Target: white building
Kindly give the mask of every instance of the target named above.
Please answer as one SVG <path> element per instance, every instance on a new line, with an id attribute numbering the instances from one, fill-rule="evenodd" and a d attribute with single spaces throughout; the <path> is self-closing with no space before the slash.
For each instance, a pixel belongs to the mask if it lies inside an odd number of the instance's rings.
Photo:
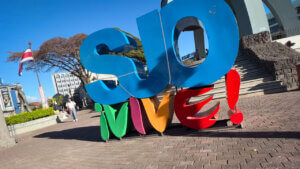
<path id="1" fill-rule="evenodd" d="M 65 96 L 65 95 L 72 96 L 74 95 L 75 90 L 79 88 L 81 84 L 81 82 L 78 77 L 75 76 L 70 73 L 57 73 L 52 75 L 52 79 L 55 90 L 56 93 Z M 92 73 L 91 78 L 91 82 L 97 81 L 98 80 L 109 81 L 115 84 L 117 84 L 117 77 L 113 75 L 103 74 L 96 74 Z"/>
<path id="2" fill-rule="evenodd" d="M 80 86 L 81 82 L 79 78 L 75 76 L 70 73 L 57 73 L 52 75 L 52 79 L 56 94 L 60 94 L 64 96 L 67 95 L 71 96 L 74 94 L 75 90 L 76 89 Z"/>
<path id="3" fill-rule="evenodd" d="M 272 37 L 273 40 L 280 39 L 286 37 L 286 36 L 282 27 L 280 26 L 275 18 L 271 12 L 268 15 L 267 13 L 268 23 L 269 21 L 270 30 Z M 300 0 L 297 0 L 292 3 L 297 13 L 297 15 L 300 22 Z M 298 29 L 300 29 L 299 27 Z"/>
<path id="4" fill-rule="evenodd" d="M 297 1 L 293 2 L 294 7 L 296 8 L 298 18 L 300 21 L 300 0 L 295 0 Z"/>

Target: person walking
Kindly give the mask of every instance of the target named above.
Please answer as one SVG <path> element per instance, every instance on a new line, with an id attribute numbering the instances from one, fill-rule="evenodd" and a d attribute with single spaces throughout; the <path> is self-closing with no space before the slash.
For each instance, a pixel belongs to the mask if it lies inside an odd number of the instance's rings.
<path id="1" fill-rule="evenodd" d="M 70 99 L 68 99 L 68 102 L 66 104 L 67 110 L 69 111 L 73 118 L 73 121 L 77 122 L 78 120 L 76 110 L 76 103 Z"/>

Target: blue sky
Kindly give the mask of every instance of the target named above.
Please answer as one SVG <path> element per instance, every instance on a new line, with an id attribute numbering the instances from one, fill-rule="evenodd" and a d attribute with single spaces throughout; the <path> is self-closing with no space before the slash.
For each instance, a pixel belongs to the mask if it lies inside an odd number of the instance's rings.
<path id="1" fill-rule="evenodd" d="M 39 97 L 37 80 L 34 72 L 23 72 L 23 76 L 18 77 L 18 63 L 6 63 L 6 59 L 8 55 L 7 51 L 24 51 L 28 46 L 28 41 L 32 41 L 32 48 L 37 50 L 44 41 L 57 36 L 68 37 L 78 33 L 84 33 L 88 34 L 101 29 L 109 27 L 118 27 L 131 33 L 139 37 L 139 35 L 136 23 L 136 18 L 151 11 L 160 7 L 160 0 L 143 1 L 139 0 L 130 0 L 126 1 L 122 0 L 25 0 L 0 0 L 0 35 L 1 39 L 0 44 L 0 77 L 7 83 L 18 83 L 22 84 L 25 92 L 30 101 L 34 100 Z M 41 82 L 45 91 L 46 97 L 54 96 L 55 92 L 52 82 L 51 75 L 53 72 L 44 73 L 40 73 Z"/>
<path id="2" fill-rule="evenodd" d="M 51 38 L 59 36 L 67 38 L 78 33 L 84 33 L 88 34 L 101 29 L 111 27 L 118 27 L 139 37 L 139 35 L 136 23 L 136 18 L 156 9 L 160 8 L 160 0 L 83 0 L 0 0 L 0 35 L 1 39 L 0 44 L 0 77 L 7 83 L 18 83 L 22 84 L 26 95 L 30 101 L 39 99 L 38 86 L 37 80 L 34 72 L 23 72 L 23 76 L 18 77 L 18 63 L 6 63 L 6 59 L 8 55 L 7 51 L 24 51 L 28 46 L 28 41 L 32 41 L 32 49 L 38 49 L 43 42 Z M 40 72 L 41 82 L 45 91 L 46 97 L 52 97 L 55 93 L 51 78 L 52 72 Z M 179 47 L 183 50 L 181 54 L 183 55 L 194 50 L 193 38 L 190 32 L 179 37 L 185 40 L 179 42 Z"/>

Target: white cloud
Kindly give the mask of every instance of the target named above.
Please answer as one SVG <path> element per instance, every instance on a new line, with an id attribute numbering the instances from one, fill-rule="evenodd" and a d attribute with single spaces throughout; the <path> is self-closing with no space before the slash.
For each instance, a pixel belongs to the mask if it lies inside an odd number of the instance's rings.
<path id="1" fill-rule="evenodd" d="M 30 102 L 40 102 L 40 98 L 30 96 L 26 96 L 27 101 Z"/>

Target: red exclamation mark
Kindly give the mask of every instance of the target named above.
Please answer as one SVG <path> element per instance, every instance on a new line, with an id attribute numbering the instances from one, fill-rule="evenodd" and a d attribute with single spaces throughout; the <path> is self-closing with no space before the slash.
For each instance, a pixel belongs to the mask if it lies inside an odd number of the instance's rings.
<path id="1" fill-rule="evenodd" d="M 228 114 L 229 114 L 231 122 L 234 124 L 241 124 L 241 123 L 243 120 L 243 115 L 239 108 L 236 105 L 238 101 L 239 97 L 239 93 L 241 80 L 239 73 L 236 70 L 232 69 L 231 69 L 226 76 L 226 83 L 227 97 L 228 105 L 230 109 Z"/>

